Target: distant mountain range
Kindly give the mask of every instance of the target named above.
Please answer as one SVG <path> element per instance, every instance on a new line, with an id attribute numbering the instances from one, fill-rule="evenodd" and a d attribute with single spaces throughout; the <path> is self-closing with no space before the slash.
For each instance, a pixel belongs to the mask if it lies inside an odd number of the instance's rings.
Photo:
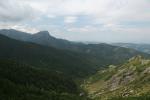
<path id="1" fill-rule="evenodd" d="M 52 46 L 58 48 L 70 48 L 67 46 L 72 46 L 72 42 L 66 40 L 60 39 L 58 39 L 50 35 L 48 31 L 41 31 L 37 33 L 33 34 L 23 32 L 12 29 L 2 29 L 1 31 L 0 29 L 0 34 L 10 37 L 10 38 L 18 40 L 31 42 L 47 46 Z"/>
<path id="2" fill-rule="evenodd" d="M 96 69 L 91 64 L 88 58 L 89 57 L 82 54 L 79 54 L 74 52 L 62 50 L 59 50 L 55 48 L 44 46 L 28 42 L 25 42 L 12 39 L 2 35 L 0 35 L 0 59 L 11 59 L 17 61 L 17 62 L 26 63 L 30 65 L 36 66 L 36 67 L 50 70 L 57 71 L 61 73 L 70 74 L 68 75 L 76 76 L 80 77 L 85 76 L 89 73 L 94 72 Z"/>
<path id="3" fill-rule="evenodd" d="M 139 55 L 139 54 L 147 57 L 148 55 L 132 49 L 120 47 L 114 46 L 109 45 L 104 43 L 96 44 L 86 44 L 82 43 L 70 42 L 71 41 L 56 38 L 50 35 L 48 31 L 42 31 L 35 34 L 31 34 L 11 29 L 7 30 L 8 29 L 2 29 L 4 30 L 0 30 L 0 34 L 7 36 L 13 39 L 29 42 L 30 42 L 42 45 L 47 46 L 53 47 L 62 50 L 70 50 L 68 51 L 79 53 L 83 55 L 88 55 L 88 57 L 93 64 L 95 64 L 92 66 L 99 67 L 104 67 L 110 64 L 117 64 L 121 63 L 130 58 L 134 56 Z"/>
<path id="4" fill-rule="evenodd" d="M 141 44 L 127 43 L 114 43 L 111 45 L 118 46 L 128 48 L 134 49 L 142 52 L 150 54 L 150 44 Z"/>

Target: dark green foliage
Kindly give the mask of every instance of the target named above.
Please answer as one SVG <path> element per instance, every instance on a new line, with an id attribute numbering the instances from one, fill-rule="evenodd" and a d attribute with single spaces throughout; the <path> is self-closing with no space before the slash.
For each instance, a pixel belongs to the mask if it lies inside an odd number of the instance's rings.
<path id="1" fill-rule="evenodd" d="M 50 47 L 43 46 L 31 43 L 18 41 L 16 40 L 11 39 L 4 36 L 0 35 L 0 59 L 12 59 L 17 61 L 20 62 L 26 63 L 37 67 L 56 71 L 62 73 L 68 74 L 72 76 L 79 77 L 87 76 L 88 75 L 96 71 L 95 66 L 94 68 L 88 59 L 87 59 L 88 57 L 82 54 L 76 53 L 73 52 L 60 50 Z"/>
<path id="2" fill-rule="evenodd" d="M 68 78 L 62 74 L 61 74 L 54 72 L 47 71 L 45 70 L 32 68 L 31 66 L 14 62 L 15 61 L 5 60 L 1 60 L 0 63 L 0 96 L 1 100 L 84 100 L 84 97 L 80 97 L 79 95 L 80 91 L 77 86 L 71 78 Z"/>
<path id="3" fill-rule="evenodd" d="M 139 52 L 135 50 L 119 47 L 113 46 L 106 44 L 102 43 L 98 44 L 91 44 L 77 43 L 61 39 L 56 38 L 50 35 L 48 31 L 44 31 L 36 33 L 36 34 L 30 35 L 26 33 L 10 29 L 11 30 L 9 30 L 3 29 L 5 30 L 0 30 L 0 34 L 6 35 L 7 36 L 11 38 L 23 41 L 26 41 L 39 44 L 42 45 L 53 47 L 64 50 L 74 51 L 75 52 L 80 53 L 80 55 L 89 55 L 85 57 L 82 58 L 84 59 L 88 59 L 92 65 L 93 66 L 97 68 L 104 67 L 111 64 L 120 64 L 124 62 L 130 58 L 134 56 L 139 55 L 147 56 L 146 54 Z M 76 64 L 76 62 L 73 63 Z M 72 63 L 71 61 L 70 63 Z M 61 66 L 60 64 L 59 66 Z"/>
<path id="4" fill-rule="evenodd" d="M 21 39 L 14 40 L 0 34 L 0 98 L 3 100 L 87 100 L 86 96 L 80 97 L 78 93 L 83 92 L 75 83 L 72 79 L 73 78 L 75 79 L 84 78 L 92 74 L 101 68 L 107 65 L 114 64 L 119 64 L 125 61 L 129 58 L 136 55 L 149 56 L 143 53 L 134 50 L 117 47 L 105 44 L 91 44 L 73 43 L 65 40 L 57 39 L 53 37 L 48 37 L 50 33 L 45 32 L 39 33 L 33 36 L 37 36 L 30 39 L 35 41 L 31 41 L 26 40 L 30 36 L 29 34 L 24 37 L 25 33 L 21 32 Z M 115 73 L 115 69 L 114 71 L 102 73 L 102 77 L 97 77 L 99 78 L 94 79 L 95 81 L 99 79 L 107 80 Z M 10 38 L 17 37 L 15 34 L 14 36 Z M 139 69 L 140 72 L 143 69 Z M 19 40 L 24 40 L 20 42 Z M 28 41 L 24 43 L 23 41 Z M 39 46 L 38 44 L 43 44 Z M 47 46 L 42 46 L 42 45 L 46 45 Z M 20 34 L 19 32 L 16 34 Z"/>

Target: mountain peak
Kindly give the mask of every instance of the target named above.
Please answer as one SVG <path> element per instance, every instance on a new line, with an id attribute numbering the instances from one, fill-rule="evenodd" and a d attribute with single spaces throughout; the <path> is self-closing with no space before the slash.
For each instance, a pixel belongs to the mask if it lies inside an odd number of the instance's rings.
<path id="1" fill-rule="evenodd" d="M 36 36 L 44 38 L 47 38 L 52 37 L 49 33 L 48 31 L 41 31 L 35 34 L 32 35 Z"/>
<path id="2" fill-rule="evenodd" d="M 47 31 L 41 31 L 35 34 L 38 34 L 50 36 L 49 32 Z"/>

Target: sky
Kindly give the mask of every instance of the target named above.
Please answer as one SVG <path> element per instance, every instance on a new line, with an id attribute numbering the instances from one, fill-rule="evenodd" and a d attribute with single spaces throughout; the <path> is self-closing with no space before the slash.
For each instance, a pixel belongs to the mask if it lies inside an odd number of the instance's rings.
<path id="1" fill-rule="evenodd" d="M 0 29 L 14 29 L 22 31 L 31 33 L 33 34 L 39 31 L 47 30 L 53 36 L 73 41 L 81 41 L 102 42 L 106 42 L 111 43 L 109 42 L 143 43 L 150 43 L 150 0 L 0 0 Z"/>

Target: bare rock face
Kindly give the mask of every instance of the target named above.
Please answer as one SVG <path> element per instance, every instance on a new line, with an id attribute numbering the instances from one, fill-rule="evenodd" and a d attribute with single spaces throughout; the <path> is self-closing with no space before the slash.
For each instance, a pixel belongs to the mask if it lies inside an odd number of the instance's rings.
<path id="1" fill-rule="evenodd" d="M 131 82 L 135 80 L 135 76 L 134 73 L 135 75 L 134 71 L 130 70 L 129 70 L 124 74 L 123 75 L 120 81 L 120 84 L 125 85 L 126 85 Z"/>
<path id="2" fill-rule="evenodd" d="M 119 88 L 119 85 L 120 77 L 114 76 L 107 82 L 107 86 L 110 91 L 111 91 L 115 90 Z"/>
<path id="3" fill-rule="evenodd" d="M 150 67 L 146 68 L 143 72 L 143 74 L 150 74 Z"/>
<path id="4" fill-rule="evenodd" d="M 111 79 L 109 81 L 108 79 L 107 85 L 110 90 L 111 91 L 115 90 L 119 88 L 120 88 L 121 85 L 126 85 L 131 82 L 135 80 L 134 72 L 131 70 L 126 71 L 128 72 L 122 73 L 122 75 L 118 74 L 113 75 Z"/>

